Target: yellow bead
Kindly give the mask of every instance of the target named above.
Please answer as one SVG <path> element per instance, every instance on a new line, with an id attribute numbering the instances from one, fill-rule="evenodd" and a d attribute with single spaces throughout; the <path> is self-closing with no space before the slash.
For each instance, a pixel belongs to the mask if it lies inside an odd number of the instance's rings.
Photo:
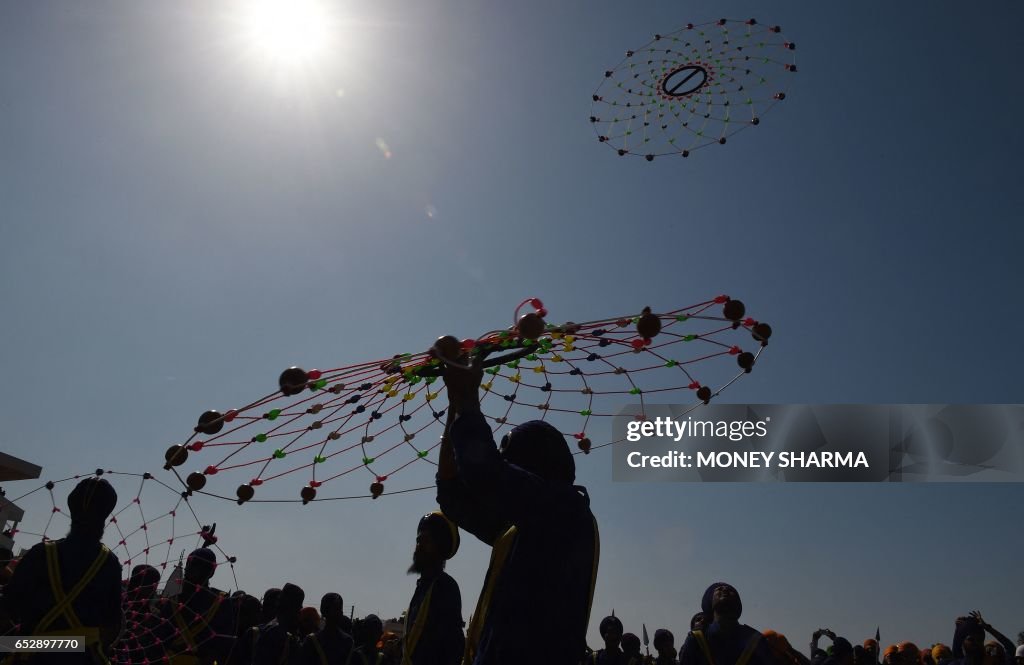
<path id="1" fill-rule="evenodd" d="M 576 337 L 571 335 L 566 335 L 564 339 L 567 345 L 570 345 L 575 341 Z"/>
<path id="2" fill-rule="evenodd" d="M 438 393 L 427 393 L 426 398 L 427 401 L 431 401 L 435 399 L 438 395 Z"/>
<path id="3" fill-rule="evenodd" d="M 533 370 L 534 373 L 542 373 L 546 370 L 545 369 L 543 365 L 539 365 L 541 366 L 534 367 Z"/>
<path id="4" fill-rule="evenodd" d="M 396 390 L 391 390 L 387 392 L 388 397 L 396 397 L 398 393 L 398 391 Z"/>
<path id="5" fill-rule="evenodd" d="M 408 401 L 412 400 L 415 396 L 415 394 L 413 393 L 407 393 L 407 394 L 403 396 L 403 401 Z"/>
<path id="6" fill-rule="evenodd" d="M 518 383 L 520 380 L 520 373 L 519 375 L 518 373 L 508 378 L 510 381 L 514 383 Z"/>
<path id="7" fill-rule="evenodd" d="M 481 384 L 481 388 L 485 391 L 490 391 L 492 387 L 493 383 L 494 382 L 488 382 Z"/>

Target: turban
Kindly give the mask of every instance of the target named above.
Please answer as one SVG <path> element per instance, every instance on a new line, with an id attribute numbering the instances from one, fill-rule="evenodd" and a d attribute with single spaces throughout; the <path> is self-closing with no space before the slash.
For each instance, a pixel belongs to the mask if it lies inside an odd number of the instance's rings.
<path id="1" fill-rule="evenodd" d="M 301 630 L 305 633 L 310 633 L 315 632 L 319 629 L 320 616 L 316 608 L 307 606 L 301 609 L 299 615 L 299 625 Z"/>
<path id="2" fill-rule="evenodd" d="M 1024 645 L 1021 645 L 1017 647 L 1015 654 L 1016 658 L 1024 658 Z"/>
<path id="3" fill-rule="evenodd" d="M 286 583 L 283 587 L 279 599 L 279 607 L 286 606 L 296 606 L 301 607 L 305 597 L 304 591 L 299 587 L 291 583 Z"/>
<path id="4" fill-rule="evenodd" d="M 863 648 L 868 650 L 877 651 L 879 646 L 877 641 L 870 638 L 863 641 Z"/>
<path id="5" fill-rule="evenodd" d="M 890 645 L 884 650 L 883 655 L 883 659 L 896 655 L 898 651 L 898 647 L 895 645 Z"/>
<path id="6" fill-rule="evenodd" d="M 458 527 L 440 512 L 436 511 L 423 516 L 419 522 L 418 529 L 428 531 L 432 536 L 446 560 L 453 558 L 459 549 L 460 541 Z"/>
<path id="7" fill-rule="evenodd" d="M 850 642 L 846 639 L 842 637 L 836 637 L 833 643 L 831 652 L 833 656 L 839 656 L 853 652 L 853 648 Z"/>
<path id="8" fill-rule="evenodd" d="M 674 635 L 668 630 L 663 628 L 655 630 L 653 641 L 656 649 L 660 648 L 658 644 L 666 642 L 674 642 Z"/>
<path id="9" fill-rule="evenodd" d="M 636 635 L 632 633 L 626 633 L 622 636 L 621 643 L 621 647 L 623 651 L 640 651 L 641 642 L 640 638 Z"/>
<path id="10" fill-rule="evenodd" d="M 913 642 L 901 642 L 897 648 L 899 655 L 907 659 L 905 662 L 909 662 L 911 658 L 914 661 L 919 661 L 920 655 L 920 650 Z"/>
<path id="11" fill-rule="evenodd" d="M 763 637 L 773 652 L 779 655 L 787 654 L 790 648 L 787 638 L 782 634 L 770 629 L 763 632 Z"/>
<path id="12" fill-rule="evenodd" d="M 575 480 L 575 465 L 568 444 L 560 431 L 545 421 L 533 420 L 517 426 L 503 438 L 501 444 L 502 456 L 507 461 L 549 481 L 571 485 Z"/>
<path id="13" fill-rule="evenodd" d="M 735 588 L 728 584 L 723 582 L 715 582 L 706 589 L 702 599 L 701 608 L 706 621 L 713 618 L 713 600 L 714 592 L 717 587 L 724 586 L 730 588 L 736 594 L 738 606 L 738 616 L 742 614 L 742 603 L 738 593 Z"/>
<path id="14" fill-rule="evenodd" d="M 620 620 L 616 617 L 612 616 L 607 616 L 601 622 L 599 628 L 600 636 L 605 637 L 606 633 L 614 629 L 621 635 L 623 631 L 623 626 Z"/>
<path id="15" fill-rule="evenodd" d="M 113 510 L 117 501 L 117 496 L 116 492 L 107 480 L 94 477 L 83 479 L 68 496 L 68 506 L 72 521 L 81 521 L 93 523 L 102 523 Z"/>
<path id="16" fill-rule="evenodd" d="M 140 564 L 133 568 L 128 584 L 128 588 L 133 590 L 141 588 L 144 589 L 150 587 L 155 588 L 159 583 L 161 577 L 160 573 L 155 567 L 145 564 Z"/>

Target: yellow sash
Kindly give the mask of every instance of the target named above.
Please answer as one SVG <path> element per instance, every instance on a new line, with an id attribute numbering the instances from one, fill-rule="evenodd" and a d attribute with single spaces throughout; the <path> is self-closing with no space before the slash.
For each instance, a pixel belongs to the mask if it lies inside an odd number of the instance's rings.
<path id="1" fill-rule="evenodd" d="M 761 638 L 760 634 L 755 634 L 749 641 L 735 665 L 747 665 L 753 654 Z M 703 632 L 695 629 L 692 633 L 705 657 L 707 665 L 715 665 L 711 653 L 709 644 Z"/>
<path id="2" fill-rule="evenodd" d="M 54 602 L 54 606 L 37 622 L 33 631 L 33 637 L 61 637 L 78 636 L 84 638 L 88 653 L 92 654 L 95 660 L 103 665 L 110 665 L 100 643 L 100 632 L 98 627 L 83 626 L 72 604 L 95 578 L 110 554 L 110 550 L 101 544 L 99 553 L 90 566 L 70 591 L 65 593 L 60 573 L 57 545 L 55 542 L 47 542 L 44 547 L 49 580 Z M 63 618 L 68 627 L 61 629 L 51 629 L 52 624 L 59 618 Z M 14 654 L 4 662 L 14 664 L 27 654 Z"/>

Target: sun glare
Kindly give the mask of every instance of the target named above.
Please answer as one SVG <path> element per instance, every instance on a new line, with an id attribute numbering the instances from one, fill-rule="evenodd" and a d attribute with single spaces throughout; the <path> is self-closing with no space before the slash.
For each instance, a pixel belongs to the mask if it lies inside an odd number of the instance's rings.
<path id="1" fill-rule="evenodd" d="M 308 65 L 325 54 L 330 42 L 329 17 L 322 3 L 315 0 L 249 0 L 244 3 L 244 23 L 247 40 L 253 53 L 284 65 Z"/>

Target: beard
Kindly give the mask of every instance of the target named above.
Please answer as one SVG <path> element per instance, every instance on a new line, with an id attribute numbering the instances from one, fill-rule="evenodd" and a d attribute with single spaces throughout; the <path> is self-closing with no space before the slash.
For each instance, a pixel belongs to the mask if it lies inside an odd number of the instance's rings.
<path id="1" fill-rule="evenodd" d="M 423 564 L 422 559 L 418 555 L 414 553 L 411 564 L 407 571 L 407 574 L 419 574 L 423 572 Z"/>

